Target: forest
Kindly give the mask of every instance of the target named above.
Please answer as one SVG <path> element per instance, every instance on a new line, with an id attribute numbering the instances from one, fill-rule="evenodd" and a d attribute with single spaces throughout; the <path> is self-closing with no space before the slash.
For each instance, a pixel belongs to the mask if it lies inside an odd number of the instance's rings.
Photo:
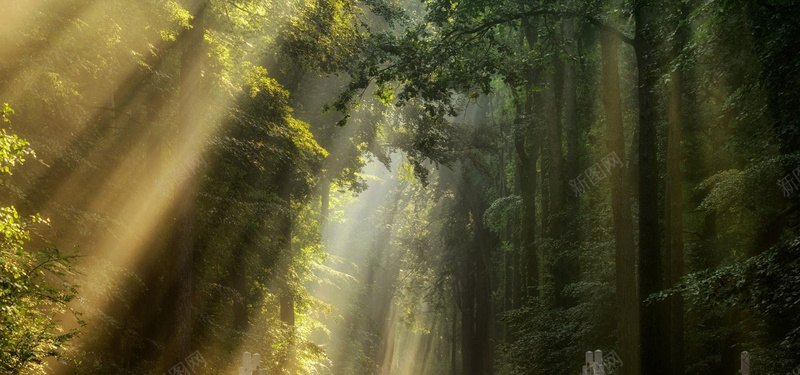
<path id="1" fill-rule="evenodd" d="M 800 371 L 800 1 L 786 0 L 0 0 L 0 374 L 479 375 L 786 375 Z"/>

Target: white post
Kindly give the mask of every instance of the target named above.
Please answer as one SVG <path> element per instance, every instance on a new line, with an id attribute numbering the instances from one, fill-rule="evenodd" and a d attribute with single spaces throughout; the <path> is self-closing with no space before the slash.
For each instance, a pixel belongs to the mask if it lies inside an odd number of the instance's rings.
<path id="1" fill-rule="evenodd" d="M 261 369 L 261 365 L 260 362 L 261 358 L 260 354 L 256 353 L 254 353 L 252 359 L 252 368 L 255 374 L 260 375 L 266 375 L 267 373 L 266 369 Z"/>
<path id="2" fill-rule="evenodd" d="M 594 356 L 594 362 L 595 366 L 594 375 L 605 375 L 604 367 L 603 362 L 603 354 L 602 350 L 599 350 L 599 349 L 595 351 Z"/>
<path id="3" fill-rule="evenodd" d="M 583 367 L 587 368 L 587 375 L 593 375 L 593 368 L 594 356 L 593 352 L 589 351 L 585 351 L 585 359 L 586 365 Z"/>
<path id="4" fill-rule="evenodd" d="M 239 367 L 239 375 L 267 375 L 267 371 L 260 368 L 261 364 L 261 358 L 260 354 L 256 353 L 252 354 L 248 352 L 244 352 L 242 356 L 242 366 Z"/>
<path id="5" fill-rule="evenodd" d="M 603 355 L 603 351 L 598 349 L 594 352 L 588 351 L 585 352 L 585 364 L 582 368 L 582 375 L 605 375 L 605 369 Z"/>
<path id="6" fill-rule="evenodd" d="M 744 350 L 741 354 L 741 368 L 740 373 L 743 375 L 750 375 L 750 359 L 749 352 L 745 351 Z"/>
<path id="7" fill-rule="evenodd" d="M 245 351 L 242 356 L 242 366 L 240 366 L 239 371 L 239 375 L 251 375 L 252 373 L 251 362 L 251 353 Z"/>

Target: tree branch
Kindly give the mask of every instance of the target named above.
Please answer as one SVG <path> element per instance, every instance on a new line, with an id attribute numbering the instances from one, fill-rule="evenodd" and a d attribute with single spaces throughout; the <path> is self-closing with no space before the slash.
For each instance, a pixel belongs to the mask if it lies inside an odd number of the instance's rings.
<path id="1" fill-rule="evenodd" d="M 592 24 L 597 27 L 601 30 L 610 33 L 622 41 L 629 44 L 635 48 L 636 48 L 636 42 L 634 38 L 631 38 L 626 35 L 620 30 L 604 23 L 598 19 L 592 16 L 585 16 L 586 19 Z"/>
<path id="2" fill-rule="evenodd" d="M 491 20 L 470 29 L 459 30 L 455 29 L 446 34 L 442 40 L 446 40 L 452 37 L 488 31 L 498 25 L 535 16 L 544 15 L 549 15 L 565 17 L 583 18 L 603 31 L 609 32 L 622 41 L 636 48 L 636 40 L 626 35 L 620 30 L 605 23 L 594 16 L 588 15 L 573 11 L 560 11 L 548 9 L 535 9 L 506 16 Z"/>

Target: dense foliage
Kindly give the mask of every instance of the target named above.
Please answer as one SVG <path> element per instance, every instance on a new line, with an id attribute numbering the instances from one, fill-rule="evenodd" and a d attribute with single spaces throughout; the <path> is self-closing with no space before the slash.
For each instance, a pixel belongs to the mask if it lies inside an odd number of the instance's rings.
<path id="1" fill-rule="evenodd" d="M 14 206 L 0 208 L 0 312 L 0 370 L 4 373 L 19 373 L 23 371 L 43 371 L 46 357 L 62 357 L 68 341 L 79 333 L 78 329 L 62 329 L 63 322 L 55 318 L 74 312 L 69 303 L 78 295 L 77 286 L 73 284 L 74 268 L 71 262 L 75 257 L 62 254 L 54 246 L 37 250 L 27 249 L 25 244 L 31 241 L 31 232 L 38 226 L 47 225 L 48 221 L 37 214 L 29 217 L 21 217 Z M 0 172 L 10 175 L 12 167 L 25 161 L 26 157 L 36 156 L 27 142 L 1 129 L 0 142 Z M 10 122 L 9 117 L 14 111 L 5 103 L 2 118 L 4 123 Z"/>

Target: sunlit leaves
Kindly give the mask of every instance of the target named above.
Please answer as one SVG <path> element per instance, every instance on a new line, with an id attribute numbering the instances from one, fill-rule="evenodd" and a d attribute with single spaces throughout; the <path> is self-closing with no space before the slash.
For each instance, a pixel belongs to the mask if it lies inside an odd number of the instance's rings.
<path id="1" fill-rule="evenodd" d="M 283 24 L 293 8 L 288 4 L 278 4 L 267 1 L 243 0 L 214 0 L 209 3 L 210 11 L 208 24 L 204 31 L 204 40 L 208 47 L 208 71 L 231 96 L 235 97 L 243 86 L 255 90 L 265 82 L 255 82 L 268 75 L 263 65 L 263 60 L 273 53 L 278 24 Z"/>
<path id="2" fill-rule="evenodd" d="M 306 3 L 281 32 L 279 39 L 279 45 L 286 56 L 299 63 L 307 70 L 332 73 L 346 70 L 359 52 L 359 47 L 363 39 L 361 22 L 358 18 L 363 15 L 363 11 L 348 0 L 314 0 Z"/>
<path id="3" fill-rule="evenodd" d="M 74 257 L 62 255 L 56 248 L 47 248 L 33 252 L 24 247 L 30 239 L 30 229 L 37 225 L 45 225 L 49 222 L 38 215 L 22 218 L 13 206 L 0 208 L 0 372 L 15 374 L 24 371 L 44 371 L 43 360 L 47 357 L 60 356 L 66 341 L 78 334 L 76 330 L 64 331 L 54 317 L 72 310 L 68 306 L 75 296 L 78 290 L 64 279 L 73 272 L 69 261 Z M 26 142 L 2 129 L 0 136 L 0 171 L 10 174 L 9 167 L 22 162 L 22 156 L 34 154 Z M 3 119 L 12 112 L 8 105 L 3 105 Z"/>
<path id="4" fill-rule="evenodd" d="M 189 10 L 183 8 L 176 1 L 165 1 L 162 6 L 169 18 L 173 23 L 174 27 L 162 30 L 160 32 L 162 39 L 166 41 L 175 41 L 180 30 L 192 27 L 191 23 L 192 17 Z"/>
<path id="5" fill-rule="evenodd" d="M 271 91 L 282 90 L 277 82 L 272 78 L 268 76 L 266 68 L 260 66 L 256 66 L 249 70 L 248 70 L 244 79 L 245 87 L 250 87 L 250 97 L 254 98 L 263 90 L 267 90 Z"/>
<path id="6" fill-rule="evenodd" d="M 7 133 L 5 129 L 0 129 L 0 174 L 12 174 L 10 168 L 25 161 L 26 156 L 36 157 L 34 151 L 29 147 L 29 143 L 15 135 Z M 15 112 L 8 106 L 8 103 L 4 103 L 2 110 L 2 118 L 3 122 L 9 122 L 8 116 Z"/>
<path id="7" fill-rule="evenodd" d="M 3 103 L 2 110 L 0 113 L 0 117 L 1 117 L 3 122 L 10 122 L 10 120 L 7 116 L 14 114 L 14 110 L 10 107 L 8 103 Z"/>
<path id="8" fill-rule="evenodd" d="M 71 311 L 67 304 L 74 299 L 77 292 L 76 288 L 65 281 L 65 277 L 71 275 L 72 271 L 70 261 L 73 257 L 63 255 L 53 247 L 34 252 L 28 251 L 22 247 L 30 239 L 29 226 L 48 223 L 38 216 L 22 219 L 13 207 L 0 208 L 0 310 L 0 373 L 17 373 L 22 370 L 43 370 L 43 358 L 60 355 L 67 340 L 78 334 L 77 330 L 64 331 L 55 319 L 55 315 Z"/>
<path id="9" fill-rule="evenodd" d="M 380 83 L 374 94 L 376 98 L 385 104 L 390 104 L 394 99 L 394 89 L 387 83 Z"/>

